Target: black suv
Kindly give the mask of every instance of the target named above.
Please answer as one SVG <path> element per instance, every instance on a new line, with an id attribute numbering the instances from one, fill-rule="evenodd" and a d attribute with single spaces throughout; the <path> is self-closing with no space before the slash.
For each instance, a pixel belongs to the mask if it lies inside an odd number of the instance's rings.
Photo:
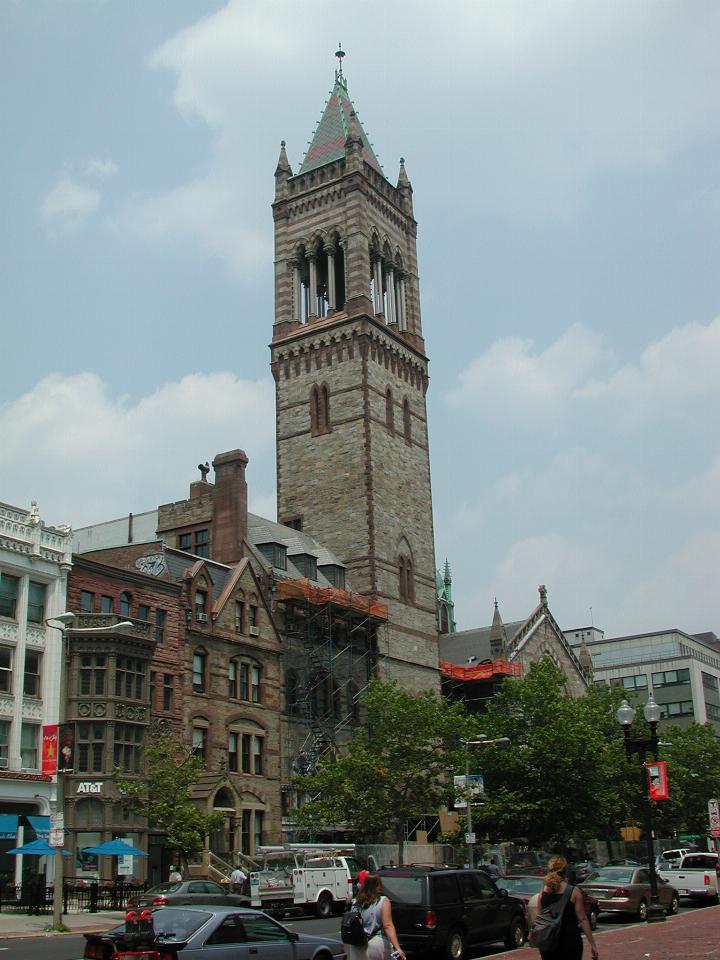
<path id="1" fill-rule="evenodd" d="M 528 934 L 524 903 L 498 888 L 486 874 L 479 870 L 417 867 L 379 869 L 384 892 L 391 900 L 393 921 L 403 950 L 413 952 L 437 951 L 449 960 L 463 960 L 466 948 L 477 944 L 501 940 L 510 948 L 522 947 Z"/>

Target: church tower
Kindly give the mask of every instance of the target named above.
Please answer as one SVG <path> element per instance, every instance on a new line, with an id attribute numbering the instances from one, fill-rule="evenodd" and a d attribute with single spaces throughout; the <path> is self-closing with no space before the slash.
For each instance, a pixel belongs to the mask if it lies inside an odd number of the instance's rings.
<path id="1" fill-rule="evenodd" d="M 334 87 L 298 172 L 293 175 L 283 142 L 275 175 L 275 318 L 271 348 L 271 365 L 276 385 L 276 424 L 278 521 L 299 527 L 330 547 L 344 562 L 352 589 L 389 605 L 389 625 L 378 641 L 379 674 L 410 690 L 439 689 L 434 545 L 426 404 L 428 373 L 421 322 L 412 190 L 402 158 L 396 186 L 387 180 L 349 98 L 341 51 Z"/>

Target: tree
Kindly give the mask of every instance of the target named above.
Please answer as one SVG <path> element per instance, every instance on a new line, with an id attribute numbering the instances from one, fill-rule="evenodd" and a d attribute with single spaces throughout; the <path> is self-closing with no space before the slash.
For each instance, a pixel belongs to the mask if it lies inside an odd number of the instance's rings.
<path id="1" fill-rule="evenodd" d="M 399 689 L 396 683 L 372 681 L 364 698 L 368 721 L 353 734 L 346 750 L 335 759 L 321 760 L 314 774 L 298 778 L 297 786 L 314 798 L 298 810 L 299 822 L 314 828 L 333 822 L 346 822 L 358 837 L 379 837 L 391 830 L 399 845 L 399 862 L 403 863 L 403 830 L 407 820 L 435 812 L 452 798 L 452 772 L 464 752 L 459 738 L 472 735 L 475 729 L 474 720 L 465 716 L 460 705 L 452 704 L 430 692 L 413 696 Z"/>
<path id="2" fill-rule="evenodd" d="M 123 811 L 146 817 L 150 825 L 164 833 L 168 847 L 177 850 L 181 863 L 185 864 L 203 849 L 205 836 L 222 823 L 222 814 L 204 815 L 191 800 L 191 788 L 198 780 L 204 769 L 204 763 L 175 735 L 159 734 L 149 740 L 144 749 L 145 774 L 142 780 L 129 780 L 115 774 L 116 785 L 120 794 Z"/>
<path id="3" fill-rule="evenodd" d="M 707 801 L 720 795 L 720 744 L 711 725 L 694 723 L 688 727 L 671 726 L 663 728 L 661 738 L 664 744 L 660 751 L 660 758 L 667 762 L 669 800 L 657 803 L 653 815 L 656 834 L 668 837 L 681 834 L 706 836 L 709 831 Z"/>
<path id="4" fill-rule="evenodd" d="M 472 816 L 477 828 L 486 830 L 493 838 L 524 837 L 532 844 L 598 836 L 617 836 L 619 826 L 624 823 L 634 797 L 623 752 L 621 731 L 612 716 L 620 694 L 616 691 L 600 692 L 592 688 L 580 699 L 566 695 L 564 675 L 548 656 L 533 664 L 523 678 L 506 680 L 482 719 L 482 731 L 489 737 L 509 737 L 509 745 L 481 747 L 472 763 L 485 774 L 486 801 Z"/>

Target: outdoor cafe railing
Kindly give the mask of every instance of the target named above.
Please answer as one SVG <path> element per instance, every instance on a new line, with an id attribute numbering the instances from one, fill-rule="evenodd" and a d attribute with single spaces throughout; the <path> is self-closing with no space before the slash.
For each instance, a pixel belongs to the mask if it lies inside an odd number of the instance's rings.
<path id="1" fill-rule="evenodd" d="M 147 889 L 147 883 L 141 884 L 133 883 L 93 882 L 74 883 L 70 880 L 63 884 L 63 912 L 96 912 L 104 910 L 124 910 L 132 894 Z M 31 913 L 51 913 L 53 905 L 53 887 L 33 884 L 16 885 L 8 883 L 0 883 L 0 911 L 15 910 Z"/>

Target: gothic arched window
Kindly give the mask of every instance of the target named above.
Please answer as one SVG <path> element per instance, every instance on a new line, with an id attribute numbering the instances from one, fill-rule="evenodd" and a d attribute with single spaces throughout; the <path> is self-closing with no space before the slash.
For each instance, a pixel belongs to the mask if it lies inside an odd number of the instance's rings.
<path id="1" fill-rule="evenodd" d="M 404 437 L 406 442 L 410 443 L 412 438 L 411 427 L 411 420 L 410 405 L 408 400 L 406 397 L 403 402 L 403 419 Z"/>
<path id="2" fill-rule="evenodd" d="M 329 391 L 327 385 L 312 387 L 310 398 L 310 410 L 311 432 L 313 436 L 329 432 L 330 417 L 329 406 Z"/>

